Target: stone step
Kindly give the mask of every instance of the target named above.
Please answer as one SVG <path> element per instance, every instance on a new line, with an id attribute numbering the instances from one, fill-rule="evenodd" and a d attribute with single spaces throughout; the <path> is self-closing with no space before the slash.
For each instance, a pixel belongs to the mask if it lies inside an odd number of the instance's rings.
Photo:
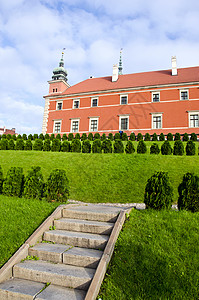
<path id="1" fill-rule="evenodd" d="M 62 219 L 56 220 L 55 219 L 54 224 L 56 228 L 56 229 L 72 231 L 85 232 L 90 233 L 101 234 L 110 235 L 111 232 L 114 225 L 114 223 L 106 222 L 90 221 L 86 220 L 74 219 L 60 218 Z"/>
<path id="2" fill-rule="evenodd" d="M 55 264 L 44 261 L 25 261 L 15 265 L 13 269 L 13 276 L 18 278 L 31 280 L 33 281 L 46 283 L 49 282 L 56 285 L 72 288 L 76 288 L 84 290 L 88 289 L 88 288 L 96 270 L 90 268 L 86 268 L 68 265 L 60 264 Z"/>
<path id="3" fill-rule="evenodd" d="M 89 205 L 74 206 L 76 207 L 67 208 L 63 209 L 63 216 L 64 218 L 77 219 L 87 220 L 94 221 L 111 222 L 115 222 L 119 213 L 122 209 L 120 207 L 116 207 L 100 205 L 96 205 L 88 204 Z"/>
<path id="4" fill-rule="evenodd" d="M 44 232 L 43 240 L 54 242 L 58 244 L 62 244 L 80 247 L 84 248 L 99 249 L 104 249 L 107 242 L 109 238 L 109 236 L 105 235 L 101 235 L 86 233 L 69 231 L 59 230 L 52 230 Z"/>

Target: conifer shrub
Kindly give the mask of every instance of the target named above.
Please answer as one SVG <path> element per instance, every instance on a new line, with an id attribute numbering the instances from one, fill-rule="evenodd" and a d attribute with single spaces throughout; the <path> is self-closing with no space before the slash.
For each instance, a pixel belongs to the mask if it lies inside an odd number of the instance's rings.
<path id="1" fill-rule="evenodd" d="M 157 134 L 155 132 L 152 136 L 152 141 L 157 141 L 158 139 Z"/>
<path id="2" fill-rule="evenodd" d="M 129 139 L 132 141 L 135 141 L 136 138 L 134 133 L 132 132 L 130 135 Z"/>
<path id="3" fill-rule="evenodd" d="M 158 144 L 157 143 L 153 143 L 150 148 L 150 154 L 159 154 L 160 153 L 160 149 Z"/>
<path id="4" fill-rule="evenodd" d="M 61 145 L 61 151 L 64 152 L 70 152 L 70 142 L 66 140 L 63 140 L 62 144 Z"/>
<path id="5" fill-rule="evenodd" d="M 71 143 L 71 152 L 76 152 L 80 153 L 81 151 L 81 143 L 79 139 L 73 139 Z"/>
<path id="6" fill-rule="evenodd" d="M 140 133 L 138 133 L 137 137 L 137 141 L 139 141 L 143 140 L 143 135 Z"/>
<path id="7" fill-rule="evenodd" d="M 91 144 L 90 140 L 83 140 L 82 147 L 82 153 L 90 153 L 91 151 Z"/>
<path id="8" fill-rule="evenodd" d="M 96 139 L 101 139 L 101 137 L 99 133 L 95 133 L 94 137 L 94 141 Z"/>
<path id="9" fill-rule="evenodd" d="M 114 138 L 112 133 L 109 133 L 108 138 L 110 141 L 113 141 Z"/>
<path id="10" fill-rule="evenodd" d="M 168 133 L 167 136 L 167 141 L 173 141 L 173 134 L 172 133 Z"/>
<path id="11" fill-rule="evenodd" d="M 125 150 L 126 154 L 131 154 L 135 152 L 135 149 L 132 141 L 130 140 L 128 140 L 126 145 Z"/>
<path id="12" fill-rule="evenodd" d="M 74 137 L 73 133 L 69 133 L 68 138 L 69 141 L 71 141 L 75 138 Z"/>
<path id="13" fill-rule="evenodd" d="M 17 139 L 22 139 L 22 137 L 19 133 L 16 139 L 19 140 Z M 2 135 L 2 137 L 3 137 L 3 136 Z"/>
<path id="14" fill-rule="evenodd" d="M 165 141 L 165 137 L 163 133 L 162 132 L 159 136 L 159 141 Z"/>
<path id="15" fill-rule="evenodd" d="M 28 137 L 29 140 L 33 140 L 33 138 L 32 134 L 29 134 Z"/>
<path id="16" fill-rule="evenodd" d="M 177 140 L 174 142 L 173 155 L 178 155 L 182 156 L 184 153 L 184 146 L 181 140 Z"/>
<path id="17" fill-rule="evenodd" d="M 1 165 L 0 167 L 0 194 L 2 194 L 3 184 L 4 179 L 3 176 L 3 171 Z"/>
<path id="18" fill-rule="evenodd" d="M 105 140 L 102 142 L 102 148 L 105 154 L 106 153 L 112 153 L 112 141 L 109 139 Z"/>
<path id="19" fill-rule="evenodd" d="M 53 132 L 50 137 L 50 139 L 51 141 L 55 139 L 55 134 Z"/>
<path id="20" fill-rule="evenodd" d="M 119 140 L 121 137 L 119 132 L 116 132 L 114 136 L 114 140 Z"/>
<path id="21" fill-rule="evenodd" d="M 162 156 L 163 155 L 171 155 L 172 153 L 172 148 L 168 140 L 167 140 L 162 144 L 161 149 Z"/>
<path id="22" fill-rule="evenodd" d="M 178 198 L 178 209 L 181 210 L 183 209 L 188 210 L 194 212 L 199 212 L 199 177 L 193 174 L 188 172 L 189 173 L 184 174 L 183 179 L 181 183 L 178 188 L 179 197 Z"/>
<path id="23" fill-rule="evenodd" d="M 102 142 L 104 140 L 106 140 L 106 134 L 104 132 L 101 137 Z"/>
<path id="24" fill-rule="evenodd" d="M 128 141 L 128 137 L 126 133 L 123 132 L 122 135 L 122 141 Z"/>
<path id="25" fill-rule="evenodd" d="M 13 140 L 11 138 L 9 141 L 8 139 L 8 144 L 7 149 L 10 150 L 14 150 L 15 148 L 15 144 Z"/>
<path id="26" fill-rule="evenodd" d="M 17 139 L 15 149 L 18 150 L 24 150 L 24 140 L 22 139 Z"/>
<path id="27" fill-rule="evenodd" d="M 46 140 L 50 140 L 50 137 L 48 133 L 46 135 L 45 133 L 44 139 Z"/>
<path id="28" fill-rule="evenodd" d="M 102 144 L 100 139 L 96 139 L 93 141 L 92 148 L 92 153 L 102 153 Z"/>
<path id="29" fill-rule="evenodd" d="M 27 139 L 27 135 L 25 134 L 24 135 L 23 133 L 22 138 L 25 142 Z"/>
<path id="30" fill-rule="evenodd" d="M 55 139 L 52 140 L 51 149 L 52 152 L 59 152 L 61 147 L 61 141 L 60 140 L 55 138 Z"/>
<path id="31" fill-rule="evenodd" d="M 23 189 L 24 181 L 23 169 L 19 167 L 11 167 L 8 171 L 3 183 L 3 194 L 8 196 L 12 196 L 21 197 Z"/>
<path id="32" fill-rule="evenodd" d="M 138 143 L 137 149 L 137 153 L 142 154 L 146 153 L 147 152 L 147 148 L 146 143 L 142 140 L 141 139 Z"/>
<path id="33" fill-rule="evenodd" d="M 6 134 L 3 134 L 2 137 L 2 139 L 7 139 L 7 138 Z"/>
<path id="34" fill-rule="evenodd" d="M 6 136 L 7 140 L 10 140 L 12 138 L 11 134 L 7 134 Z"/>
<path id="35" fill-rule="evenodd" d="M 33 150 L 36 151 L 42 151 L 43 149 L 43 140 L 39 139 L 36 139 L 33 145 Z"/>
<path id="36" fill-rule="evenodd" d="M 93 141 L 93 135 L 94 134 L 90 133 L 88 135 L 88 140 Z"/>
<path id="37" fill-rule="evenodd" d="M 145 204 L 147 209 L 150 208 L 158 210 L 165 209 L 170 209 L 172 204 L 173 190 L 169 180 L 168 173 L 166 172 L 157 172 L 149 178 L 146 185 L 145 189 L 144 198 L 144 202 Z"/>
<path id="38" fill-rule="evenodd" d="M 193 141 L 197 141 L 197 135 L 195 133 L 191 133 L 190 140 Z"/>
<path id="39" fill-rule="evenodd" d="M 191 140 L 189 140 L 186 145 L 186 155 L 189 156 L 195 155 L 196 149 L 195 143 Z"/>
<path id="40" fill-rule="evenodd" d="M 144 137 L 145 142 L 146 141 L 150 141 L 151 139 L 151 137 L 149 133 L 146 133 Z"/>
<path id="41" fill-rule="evenodd" d="M 69 196 L 69 181 L 66 175 L 66 174 L 65 170 L 56 169 L 52 171 L 49 176 L 46 183 L 45 193 L 45 197 L 47 201 L 53 201 L 62 202 L 66 202 Z"/>
<path id="42" fill-rule="evenodd" d="M 187 133 L 184 133 L 183 135 L 183 139 L 182 137 L 183 141 L 188 141 L 189 139 L 189 137 Z"/>
<path id="43" fill-rule="evenodd" d="M 16 135 L 14 134 L 13 136 L 12 134 L 12 138 L 15 142 L 16 140 Z"/>
<path id="44" fill-rule="evenodd" d="M 33 140 L 37 140 L 38 138 L 38 134 L 34 134 L 33 136 Z"/>
<path id="45" fill-rule="evenodd" d="M 114 153 L 124 153 L 124 147 L 123 143 L 120 139 L 116 139 L 114 142 L 114 146 L 113 144 L 114 148 Z"/>
<path id="46" fill-rule="evenodd" d="M 38 137 L 39 139 L 44 140 L 45 138 L 43 134 L 44 133 L 40 133 Z"/>
<path id="47" fill-rule="evenodd" d="M 181 140 L 181 136 L 180 133 L 175 133 L 174 140 L 174 141 Z"/>
<path id="48" fill-rule="evenodd" d="M 42 199 L 43 195 L 44 187 L 44 181 L 40 166 L 33 166 L 35 167 L 31 167 L 31 168 L 28 172 L 24 182 L 24 189 L 23 194 L 25 198 L 32 199 L 30 198 Z"/>
<path id="49" fill-rule="evenodd" d="M 66 134 L 65 132 L 62 137 L 62 141 L 64 141 L 68 139 L 67 135 Z"/>
<path id="50" fill-rule="evenodd" d="M 60 140 L 61 142 L 61 135 L 59 133 L 56 135 L 56 139 Z"/>
<path id="51" fill-rule="evenodd" d="M 0 149 L 3 150 L 7 150 L 8 148 L 8 140 L 6 139 L 1 139 L 0 144 Z"/>
<path id="52" fill-rule="evenodd" d="M 75 139 L 79 139 L 80 141 L 80 134 L 78 133 L 75 134 Z"/>
<path id="53" fill-rule="evenodd" d="M 29 138 L 25 143 L 24 150 L 28 151 L 31 150 L 32 150 L 32 142 Z"/>
<path id="54" fill-rule="evenodd" d="M 43 151 L 50 151 L 51 149 L 51 143 L 50 139 L 45 139 L 44 142 L 43 147 Z"/>
<path id="55" fill-rule="evenodd" d="M 85 133 L 83 133 L 81 137 L 81 141 L 87 140 L 87 134 Z"/>

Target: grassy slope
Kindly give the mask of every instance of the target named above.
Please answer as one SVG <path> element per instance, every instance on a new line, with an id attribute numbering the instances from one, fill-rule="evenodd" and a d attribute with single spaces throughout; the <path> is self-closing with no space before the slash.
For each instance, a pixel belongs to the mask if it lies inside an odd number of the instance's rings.
<path id="1" fill-rule="evenodd" d="M 100 292 L 99 298 L 106 300 L 118 300 L 151 299 L 199 299 L 199 263 L 198 259 L 199 247 L 198 241 L 199 237 L 199 230 L 198 226 L 199 220 L 199 213 L 167 211 L 160 212 L 152 211 L 134 211 L 131 214 L 130 218 L 126 223 L 123 230 L 120 235 L 116 245 L 116 249 Z"/>
<path id="2" fill-rule="evenodd" d="M 168 171 L 174 190 L 174 202 L 177 202 L 177 188 L 182 179 L 183 174 L 189 171 L 194 172 L 199 176 L 199 156 L 197 155 L 191 157 L 183 156 L 168 156 L 144 154 L 134 154 L 130 155 L 124 154 L 93 154 L 71 153 L 64 153 L 32 151 L 0 151 L 0 164 L 3 168 L 4 176 L 11 166 L 18 166 L 23 167 L 25 175 L 30 167 L 34 165 L 41 166 L 44 177 L 47 178 L 52 169 L 57 168 L 61 168 L 65 169 L 69 178 L 71 187 L 70 198 L 87 202 L 143 202 L 144 189 L 148 178 L 156 171 Z"/>

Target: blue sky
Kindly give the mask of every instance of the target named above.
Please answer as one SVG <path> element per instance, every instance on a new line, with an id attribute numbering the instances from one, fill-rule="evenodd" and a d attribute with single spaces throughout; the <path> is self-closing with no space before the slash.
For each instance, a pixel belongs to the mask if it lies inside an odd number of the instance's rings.
<path id="1" fill-rule="evenodd" d="M 171 65 L 171 56 L 176 54 L 178 67 L 199 66 L 199 0 L 181 0 L 166 1 L 158 0 L 149 1 L 145 0 L 64 0 L 60 1 L 54 0 L 0 0 L 0 88 L 1 92 L 0 103 L 0 127 L 10 128 L 15 127 L 18 133 L 41 133 L 44 103 L 43 96 L 48 93 L 48 85 L 47 81 L 51 79 L 53 69 L 57 67 L 61 56 L 62 48 L 66 48 L 65 53 L 65 67 L 68 72 L 68 82 L 72 85 L 91 76 L 99 77 L 111 75 L 113 64 L 118 63 L 120 48 L 123 48 L 123 74 L 154 70 L 169 69 Z"/>

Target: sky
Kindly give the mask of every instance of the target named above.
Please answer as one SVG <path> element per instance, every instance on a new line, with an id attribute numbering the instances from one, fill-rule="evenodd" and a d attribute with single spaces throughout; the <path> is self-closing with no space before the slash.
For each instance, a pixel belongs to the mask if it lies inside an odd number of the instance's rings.
<path id="1" fill-rule="evenodd" d="M 53 69 L 58 66 L 63 48 L 66 48 L 64 56 L 65 67 L 68 73 L 68 84 L 73 85 L 92 76 L 97 77 L 112 75 L 112 65 L 119 62 L 120 49 L 122 48 L 123 74 L 167 69 L 171 69 L 171 56 L 176 55 L 178 67 L 199 66 L 199 0 L 151 0 L 68 0 L 0 0 L 0 123 L 0 127 L 16 128 L 16 132 L 22 134 L 41 133 L 44 107 L 44 101 L 43 96 L 48 94 L 48 85 L 47 81 L 51 79 Z"/>

